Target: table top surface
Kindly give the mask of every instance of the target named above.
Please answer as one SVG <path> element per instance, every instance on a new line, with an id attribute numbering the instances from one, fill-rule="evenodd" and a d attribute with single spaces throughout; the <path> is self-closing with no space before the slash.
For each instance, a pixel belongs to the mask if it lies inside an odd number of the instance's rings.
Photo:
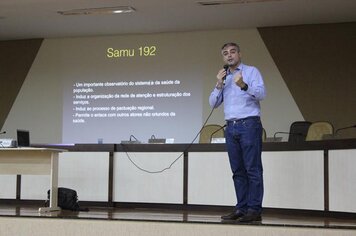
<path id="1" fill-rule="evenodd" d="M 11 151 L 15 152 L 24 151 L 30 151 L 47 152 L 65 152 L 68 150 L 62 149 L 47 148 L 43 148 L 27 147 L 18 147 L 16 148 L 0 148 L 0 152 L 3 151 Z"/>

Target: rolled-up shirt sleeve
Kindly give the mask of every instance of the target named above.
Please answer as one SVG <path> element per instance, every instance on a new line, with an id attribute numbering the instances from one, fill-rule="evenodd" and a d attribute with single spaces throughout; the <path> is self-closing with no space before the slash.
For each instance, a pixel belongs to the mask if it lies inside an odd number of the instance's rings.
<path id="1" fill-rule="evenodd" d="M 222 104 L 223 100 L 223 96 L 222 91 L 216 88 L 214 88 L 210 95 L 209 99 L 209 103 L 211 107 L 212 108 L 216 108 L 220 106 Z"/>

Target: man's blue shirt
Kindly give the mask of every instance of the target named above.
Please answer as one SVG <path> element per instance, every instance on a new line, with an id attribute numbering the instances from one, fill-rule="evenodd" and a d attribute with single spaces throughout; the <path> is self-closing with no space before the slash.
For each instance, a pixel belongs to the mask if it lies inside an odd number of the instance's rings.
<path id="1" fill-rule="evenodd" d="M 245 118 L 251 116 L 260 116 L 260 105 L 259 101 L 264 100 L 266 93 L 262 76 L 259 71 L 256 67 L 246 65 L 241 63 L 236 70 L 231 73 L 227 74 L 224 88 L 222 94 L 220 94 L 221 90 L 214 88 L 209 98 L 209 102 L 211 107 L 219 107 L 224 101 L 224 108 L 225 120 L 231 120 Z M 248 86 L 247 91 L 242 91 L 240 87 L 236 85 L 233 79 L 235 73 L 240 73 L 238 72 L 242 71 L 242 76 L 243 80 Z"/>

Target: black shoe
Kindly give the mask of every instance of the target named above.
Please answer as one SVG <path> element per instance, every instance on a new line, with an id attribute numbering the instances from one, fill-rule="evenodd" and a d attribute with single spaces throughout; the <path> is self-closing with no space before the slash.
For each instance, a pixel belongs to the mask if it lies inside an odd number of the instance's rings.
<path id="1" fill-rule="evenodd" d="M 252 222 L 258 222 L 262 221 L 262 218 L 260 214 L 256 213 L 252 213 L 248 212 L 246 215 L 242 216 L 239 220 L 239 222 L 245 223 Z"/>
<path id="2" fill-rule="evenodd" d="M 241 211 L 237 210 L 227 215 L 221 216 L 221 219 L 224 220 L 236 220 L 244 216 L 244 215 Z"/>

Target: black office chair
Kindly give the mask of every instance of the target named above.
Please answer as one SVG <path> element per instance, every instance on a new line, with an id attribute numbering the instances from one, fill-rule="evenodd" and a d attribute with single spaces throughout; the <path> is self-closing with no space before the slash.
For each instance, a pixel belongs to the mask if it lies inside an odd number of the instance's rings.
<path id="1" fill-rule="evenodd" d="M 307 139 L 306 138 L 308 131 L 309 128 L 312 123 L 313 122 L 305 121 L 296 121 L 291 124 L 289 133 L 288 142 L 292 142 L 294 143 L 299 142 L 303 142 Z"/>

